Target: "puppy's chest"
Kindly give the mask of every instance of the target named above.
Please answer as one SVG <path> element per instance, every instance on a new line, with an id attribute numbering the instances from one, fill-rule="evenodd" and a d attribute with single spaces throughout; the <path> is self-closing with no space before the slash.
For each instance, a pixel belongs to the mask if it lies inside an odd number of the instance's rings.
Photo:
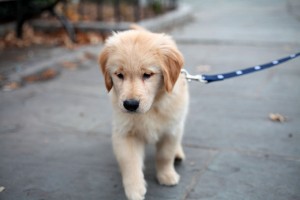
<path id="1" fill-rule="evenodd" d="M 174 119 L 170 116 L 166 117 L 165 115 L 160 114 L 156 112 L 151 112 L 144 115 L 137 115 L 132 118 L 129 118 L 126 124 L 124 124 L 126 132 L 128 132 L 124 134 L 131 134 L 140 138 L 150 143 L 158 141 L 161 135 L 166 134 L 172 134 L 174 131 L 174 127 L 176 127 L 176 123 Z"/>

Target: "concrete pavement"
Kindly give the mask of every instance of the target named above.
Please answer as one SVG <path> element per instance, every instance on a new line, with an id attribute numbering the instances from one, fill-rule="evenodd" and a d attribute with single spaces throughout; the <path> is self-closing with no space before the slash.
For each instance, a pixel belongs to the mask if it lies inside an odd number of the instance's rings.
<path id="1" fill-rule="evenodd" d="M 155 180 L 154 157 L 154 147 L 147 148 L 145 176 L 148 183 L 146 199 L 155 200 L 193 200 L 204 199 L 214 200 L 225 199 L 231 200 L 300 199 L 300 88 L 300 60 L 298 59 L 269 70 L 243 77 L 209 85 L 202 85 L 198 83 L 190 83 L 191 102 L 184 138 L 184 146 L 187 157 L 186 161 L 176 167 L 181 176 L 181 183 L 174 187 L 159 186 Z M 31 199 L 113 199 L 125 199 L 118 168 L 112 153 L 110 140 L 111 122 L 111 107 L 96 60 L 85 60 L 77 70 L 64 71 L 54 80 L 42 83 L 29 85 L 16 91 L 0 92 L 0 186 L 6 187 L 0 194 L 0 200 Z M 193 73 L 212 73 L 224 72 L 264 63 L 290 54 L 300 50 L 300 20 L 291 8 L 299 6 L 298 1 L 260 0 L 249 1 L 187 0 L 195 10 L 194 20 L 190 23 L 174 29 L 170 33 L 176 40 L 186 60 L 186 68 Z M 271 121 L 267 116 L 271 113 L 279 113 L 287 118 L 286 122 L 280 123 Z M 87 47 L 86 51 L 98 53 L 102 45 Z M 80 59 L 81 54 L 75 54 L 76 59 Z"/>

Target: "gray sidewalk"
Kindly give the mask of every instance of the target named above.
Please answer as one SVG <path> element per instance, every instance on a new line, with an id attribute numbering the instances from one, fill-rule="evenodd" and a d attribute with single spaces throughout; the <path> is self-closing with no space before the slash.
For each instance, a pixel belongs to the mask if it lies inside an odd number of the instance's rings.
<path id="1" fill-rule="evenodd" d="M 191 103 L 185 132 L 184 143 L 187 159 L 176 167 L 181 177 L 180 184 L 174 187 L 159 186 L 155 179 L 154 158 L 154 150 L 151 146 L 147 151 L 145 175 L 148 185 L 146 200 L 196 200 L 200 199 L 215 200 L 286 200 L 300 200 L 300 60 L 297 59 L 287 63 L 260 73 L 208 85 L 197 83 L 190 83 Z M 0 200 L 39 199 L 110 200 L 125 199 L 118 168 L 112 152 L 110 139 L 111 123 L 111 107 L 96 60 L 90 59 L 80 63 L 78 70 L 69 71 L 65 70 L 54 80 L 37 84 L 32 84 L 15 91 L 0 93 L 0 187 L 6 187 L 0 194 Z M 300 4 L 295 0 L 256 0 L 250 1 L 191 0 L 185 1 L 193 6 L 195 14 L 194 20 L 190 23 L 170 31 L 186 59 L 186 67 L 190 72 L 211 74 L 229 71 L 264 63 L 300 51 L 300 20 L 297 13 Z M 269 113 L 279 113 L 287 118 L 283 123 L 270 121 Z M 101 50 L 101 46 L 86 47 L 86 51 L 97 54 Z M 63 53 L 60 49 L 59 54 L 51 54 L 61 58 Z M 81 54 L 67 57 L 80 59 Z"/>

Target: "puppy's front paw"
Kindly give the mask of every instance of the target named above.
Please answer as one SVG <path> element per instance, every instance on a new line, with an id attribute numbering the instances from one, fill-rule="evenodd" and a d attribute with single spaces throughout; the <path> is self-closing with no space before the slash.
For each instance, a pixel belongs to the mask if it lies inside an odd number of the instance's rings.
<path id="1" fill-rule="evenodd" d="M 129 183 L 125 185 L 124 184 L 125 190 L 126 195 L 128 199 L 129 200 L 143 200 L 145 198 L 146 190 L 146 184 L 144 180 L 143 182 L 139 183 Z"/>
<path id="2" fill-rule="evenodd" d="M 170 170 L 161 172 L 158 172 L 157 177 L 158 180 L 161 185 L 173 186 L 174 185 L 178 184 L 178 183 L 180 179 L 180 177 L 174 169 Z"/>

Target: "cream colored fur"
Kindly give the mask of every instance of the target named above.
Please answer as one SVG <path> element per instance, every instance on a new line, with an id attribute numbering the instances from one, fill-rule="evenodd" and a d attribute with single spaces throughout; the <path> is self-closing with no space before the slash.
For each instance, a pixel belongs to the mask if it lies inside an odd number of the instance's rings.
<path id="1" fill-rule="evenodd" d="M 141 29 L 116 33 L 108 39 L 100 56 L 100 64 L 105 80 L 106 87 L 111 96 L 114 115 L 113 116 L 113 128 L 112 139 L 114 152 L 120 168 L 124 187 L 126 195 L 129 200 L 139 200 L 144 199 L 146 191 L 146 183 L 144 179 L 143 169 L 144 161 L 144 148 L 147 143 L 155 143 L 157 148 L 156 157 L 157 180 L 160 184 L 169 186 L 176 185 L 179 181 L 180 177 L 174 169 L 174 158 L 183 159 L 185 156 L 182 148 L 181 141 L 184 127 L 184 123 L 188 108 L 188 92 L 186 80 L 180 73 L 183 63 L 183 58 L 172 39 L 168 35 L 152 33 Z M 134 99 L 139 101 L 139 106 L 136 111 L 130 112 L 124 108 L 124 101 L 129 99 Z"/>

